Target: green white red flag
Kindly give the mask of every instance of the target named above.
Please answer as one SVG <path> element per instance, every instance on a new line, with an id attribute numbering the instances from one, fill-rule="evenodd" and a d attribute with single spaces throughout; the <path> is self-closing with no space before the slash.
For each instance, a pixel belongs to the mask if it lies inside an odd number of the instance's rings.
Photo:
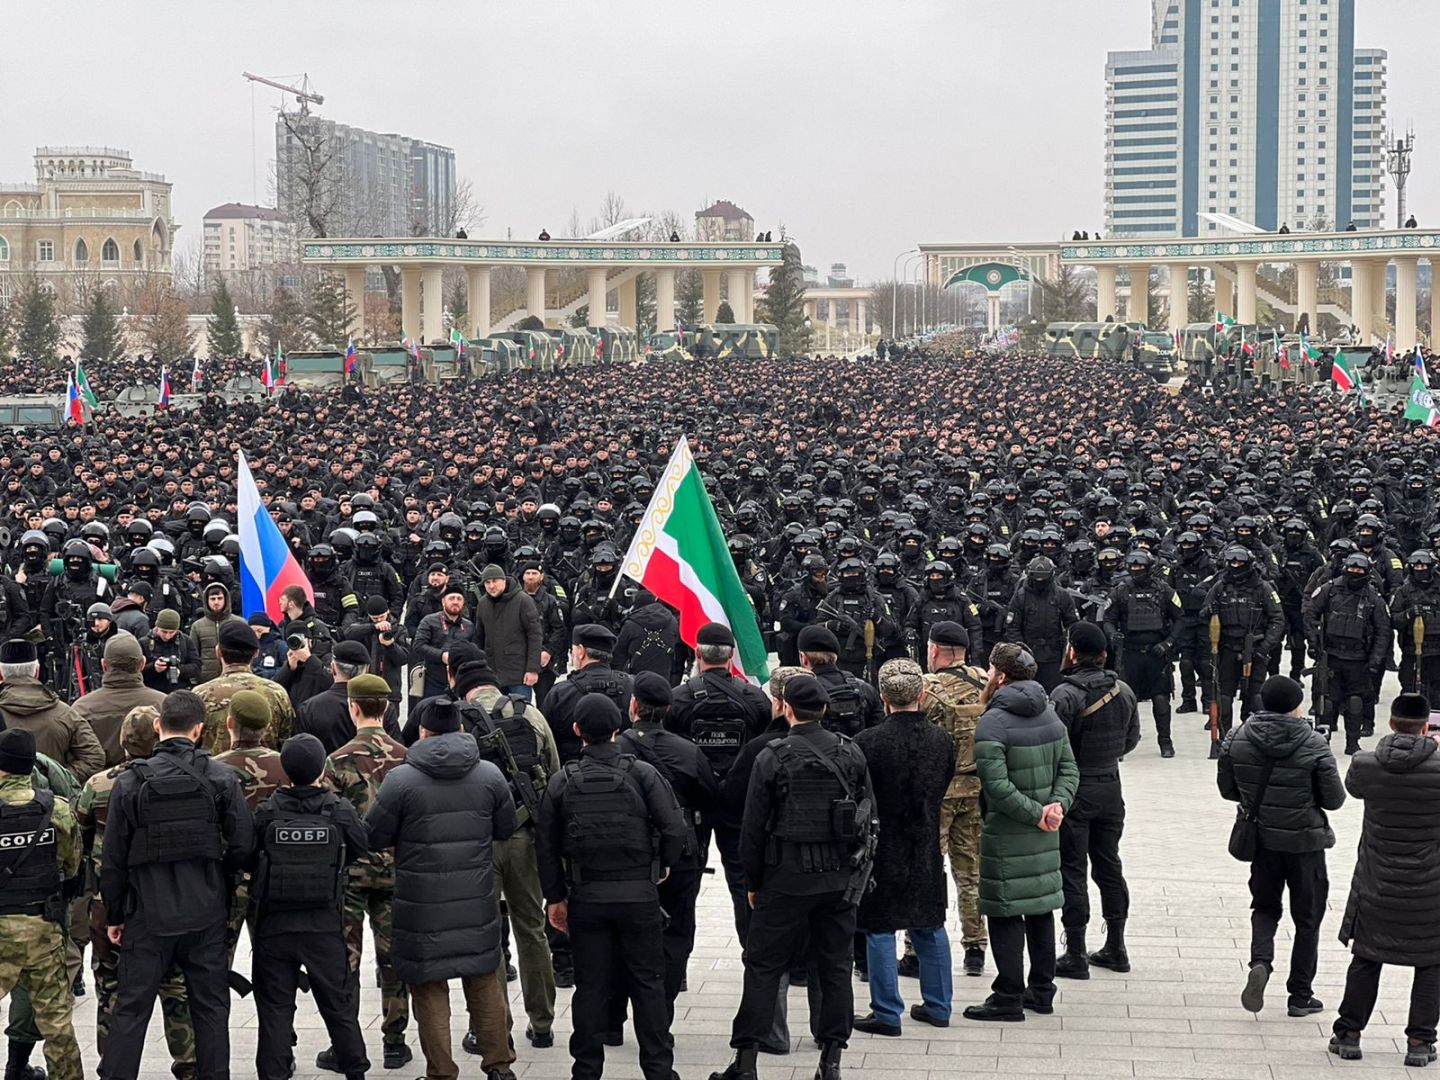
<path id="1" fill-rule="evenodd" d="M 1345 353 L 1337 351 L 1332 361 L 1332 379 L 1338 389 L 1342 392 L 1349 392 L 1355 390 L 1359 384 L 1358 376 L 1349 358 Z"/>
<path id="2" fill-rule="evenodd" d="M 1440 411 L 1437 407 L 1431 391 L 1418 373 L 1412 376 L 1412 384 L 1404 415 L 1404 419 L 1416 421 L 1431 427 L 1440 426 Z"/>
<path id="3" fill-rule="evenodd" d="M 1214 330 L 1218 332 L 1236 324 L 1235 320 L 1229 315 L 1222 313 L 1217 313 L 1216 319 L 1214 325 Z"/>
<path id="4" fill-rule="evenodd" d="M 719 521 L 685 437 L 681 436 L 662 475 L 621 565 L 621 572 L 679 611 L 680 637 L 694 649 L 699 628 L 710 621 L 729 626 L 737 645 L 732 662 L 733 672 L 761 684 L 768 679 L 767 653 L 751 601 L 740 580 Z"/>

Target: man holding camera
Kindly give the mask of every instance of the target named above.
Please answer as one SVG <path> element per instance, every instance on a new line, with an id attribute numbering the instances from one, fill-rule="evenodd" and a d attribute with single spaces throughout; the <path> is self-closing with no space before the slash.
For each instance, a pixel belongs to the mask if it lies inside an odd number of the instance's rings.
<path id="1" fill-rule="evenodd" d="M 164 694 L 179 689 L 191 689 L 199 677 L 201 666 L 200 657 L 193 640 L 187 635 L 180 633 L 180 615 L 175 609 L 166 608 L 157 612 L 149 643 L 149 655 L 142 673 L 142 679 L 146 687 Z"/>
<path id="2" fill-rule="evenodd" d="M 333 684 L 333 678 L 327 665 L 315 654 L 312 640 L 302 632 L 291 629 L 286 637 L 287 655 L 287 666 L 274 680 L 275 684 L 285 690 L 292 706 L 297 710 L 305 702 L 328 689 Z"/>
<path id="3" fill-rule="evenodd" d="M 410 663 L 411 651 L 409 631 L 402 623 L 392 618 L 381 597 L 372 597 L 367 603 L 366 620 L 354 622 L 347 630 L 345 636 L 347 640 L 358 642 L 366 648 L 369 658 L 369 672 L 385 679 L 390 688 L 389 698 L 398 714 L 403 684 L 403 668 Z"/>

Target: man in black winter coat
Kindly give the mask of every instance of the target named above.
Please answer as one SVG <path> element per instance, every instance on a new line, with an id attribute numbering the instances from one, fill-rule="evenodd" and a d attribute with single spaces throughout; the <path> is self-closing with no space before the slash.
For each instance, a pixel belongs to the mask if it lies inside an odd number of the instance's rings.
<path id="1" fill-rule="evenodd" d="M 1056 964 L 1056 976 L 1087 980 L 1091 963 L 1123 973 L 1131 970 L 1123 937 L 1130 902 L 1119 850 L 1125 815 L 1119 768 L 1120 759 L 1135 749 L 1141 738 L 1136 697 L 1129 686 L 1106 667 L 1106 635 L 1096 624 L 1081 621 L 1071 625 L 1061 682 L 1051 694 L 1052 706 L 1066 727 L 1080 777 L 1075 797 L 1060 827 L 1060 845 L 1064 899 L 1062 913 L 1066 950 Z M 1107 938 L 1105 948 L 1087 956 L 1086 937 L 1090 913 L 1087 867 L 1100 893 Z"/>
<path id="2" fill-rule="evenodd" d="M 1330 1048 L 1339 1058 L 1360 1059 L 1359 1040 L 1375 1005 L 1382 967 L 1386 964 L 1414 968 L 1408 1019 L 1406 1065 L 1421 1067 L 1436 1059 L 1436 1023 L 1440 1015 L 1440 926 L 1430 916 L 1417 917 L 1416 905 L 1440 893 L 1440 863 L 1432 857 L 1417 858 L 1417 849 L 1432 852 L 1440 841 L 1440 757 L 1436 740 L 1425 731 L 1431 705 L 1423 695 L 1404 693 L 1391 702 L 1390 734 L 1379 740 L 1374 751 L 1355 754 L 1344 781 L 1348 792 L 1364 802 L 1364 817 L 1356 864 L 1339 938 L 1352 947 L 1352 958 Z"/>
<path id="3" fill-rule="evenodd" d="M 363 645 L 356 641 L 344 640 L 334 647 L 330 666 L 333 682 L 329 688 L 305 701 L 297 710 L 294 726 L 295 733 L 312 733 L 324 746 L 327 754 L 332 753 L 355 736 L 356 728 L 350 716 L 348 701 L 348 684 L 350 680 L 367 672 L 369 656 Z M 391 715 L 387 720 L 387 733 L 398 738 L 398 721 Z"/>
<path id="4" fill-rule="evenodd" d="M 1284 676 L 1273 676 L 1261 687 L 1261 709 L 1225 739 L 1220 752 L 1217 780 L 1221 796 L 1240 805 L 1258 824 L 1258 849 L 1251 864 L 1252 928 L 1249 975 L 1240 1001 L 1247 1010 L 1259 1013 L 1274 960 L 1274 936 L 1283 913 L 1282 896 L 1288 886 L 1294 929 L 1288 990 L 1288 1015 L 1301 1017 L 1322 1011 L 1324 1005 L 1312 995 L 1320 928 L 1329 894 L 1324 852 L 1336 842 L 1325 812 L 1339 809 L 1346 797 L 1329 744 L 1301 715 L 1303 691 L 1299 683 Z"/>

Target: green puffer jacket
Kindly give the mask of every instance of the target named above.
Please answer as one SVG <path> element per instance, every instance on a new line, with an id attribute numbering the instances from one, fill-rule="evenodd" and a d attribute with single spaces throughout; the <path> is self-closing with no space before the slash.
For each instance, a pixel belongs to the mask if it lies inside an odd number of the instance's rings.
<path id="1" fill-rule="evenodd" d="M 1037 827 L 1044 805 L 1057 801 L 1068 811 L 1080 777 L 1066 733 L 1041 684 L 1033 680 L 1007 684 L 994 694 L 975 732 L 975 760 L 982 787 L 979 907 L 983 915 L 1005 917 L 1042 914 L 1061 908 L 1063 898 L 1058 832 L 1046 832 Z"/>

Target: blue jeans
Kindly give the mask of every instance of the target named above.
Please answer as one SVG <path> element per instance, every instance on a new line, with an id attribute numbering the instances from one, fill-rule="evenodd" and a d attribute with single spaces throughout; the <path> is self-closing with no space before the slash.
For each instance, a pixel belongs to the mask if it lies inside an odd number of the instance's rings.
<path id="1" fill-rule="evenodd" d="M 507 695 L 519 697 L 524 699 L 528 702 L 533 703 L 534 699 L 533 688 L 523 683 L 510 686 L 500 687 L 501 692 Z"/>
<path id="2" fill-rule="evenodd" d="M 919 963 L 919 978 L 922 999 L 928 1011 L 938 1019 L 947 1019 L 951 1016 L 953 991 L 951 951 L 947 933 L 943 926 L 929 929 L 910 929 L 910 935 Z M 896 938 L 894 932 L 872 933 L 867 933 L 867 948 L 871 1010 L 877 1019 L 892 1024 L 900 1024 L 905 1004 L 900 996 L 897 963 Z"/>

